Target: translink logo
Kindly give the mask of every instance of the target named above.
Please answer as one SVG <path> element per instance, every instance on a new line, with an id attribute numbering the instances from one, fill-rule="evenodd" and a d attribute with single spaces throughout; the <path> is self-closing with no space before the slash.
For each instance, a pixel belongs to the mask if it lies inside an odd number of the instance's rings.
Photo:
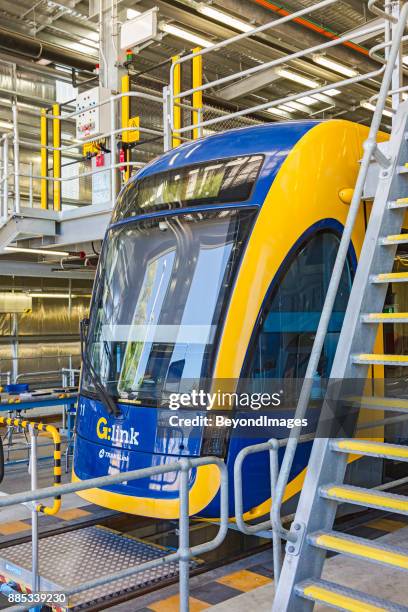
<path id="1" fill-rule="evenodd" d="M 122 429 L 119 425 L 114 425 L 111 427 L 107 427 L 107 418 L 101 417 L 98 421 L 96 427 L 96 431 L 98 439 L 106 440 L 118 443 L 123 443 L 137 446 L 139 445 L 138 438 L 141 432 L 137 432 L 132 426 L 129 430 Z"/>

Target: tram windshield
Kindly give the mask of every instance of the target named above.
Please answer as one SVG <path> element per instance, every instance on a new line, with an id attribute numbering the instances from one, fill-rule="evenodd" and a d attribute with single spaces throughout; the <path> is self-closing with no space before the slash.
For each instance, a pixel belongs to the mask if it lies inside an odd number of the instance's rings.
<path id="1" fill-rule="evenodd" d="M 198 212 L 167 218 L 130 222 L 111 229 L 105 242 L 96 282 L 87 340 L 87 357 L 105 390 L 114 398 L 157 406 L 165 404 L 169 394 L 176 392 L 190 392 L 211 375 L 219 331 L 240 259 L 256 213 L 253 209 L 236 209 L 213 212 Z M 95 392 L 92 381 L 85 371 L 82 383 L 82 391 Z"/>

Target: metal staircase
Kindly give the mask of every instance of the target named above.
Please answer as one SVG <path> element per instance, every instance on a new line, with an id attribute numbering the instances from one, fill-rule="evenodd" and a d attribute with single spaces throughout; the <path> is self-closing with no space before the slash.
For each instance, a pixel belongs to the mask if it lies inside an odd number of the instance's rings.
<path id="1" fill-rule="evenodd" d="M 408 497 L 343 484 L 349 453 L 404 462 L 408 462 L 408 446 L 382 443 L 374 440 L 344 439 L 321 437 L 315 439 L 297 512 L 289 534 L 285 558 L 272 612 L 295 612 L 312 610 L 316 602 L 323 603 L 337 609 L 362 612 L 392 610 L 408 610 L 408 606 L 401 606 L 320 579 L 327 551 L 342 553 L 366 562 L 368 572 L 370 563 L 380 563 L 398 570 L 408 570 L 408 550 L 383 546 L 365 539 L 348 536 L 332 530 L 338 504 L 346 503 L 408 515 Z M 392 273 L 397 246 L 402 243 L 408 243 L 408 234 L 401 233 L 404 216 L 408 209 L 408 102 L 400 106 L 396 116 L 388 149 L 388 160 L 383 160 L 377 190 L 330 377 L 330 381 L 352 380 L 359 398 L 359 408 L 406 413 L 408 408 L 407 399 L 373 397 L 363 390 L 371 365 L 408 366 L 408 355 L 377 354 L 373 352 L 379 324 L 386 322 L 408 322 L 408 313 L 382 313 L 389 283 L 408 282 L 408 273 Z M 321 414 L 333 414 L 333 406 L 326 398 Z"/>

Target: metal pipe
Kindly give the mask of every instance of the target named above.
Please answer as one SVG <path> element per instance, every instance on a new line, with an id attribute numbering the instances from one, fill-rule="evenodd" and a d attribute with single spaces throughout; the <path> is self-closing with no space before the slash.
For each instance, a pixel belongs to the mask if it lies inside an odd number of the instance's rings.
<path id="1" fill-rule="evenodd" d="M 110 138 L 110 147 L 111 151 L 110 155 L 111 157 L 110 161 L 111 171 L 111 204 L 113 210 L 116 202 L 117 180 L 117 172 L 115 168 L 116 152 L 116 139 L 115 135 L 116 131 L 116 121 L 115 104 L 113 99 L 111 99 L 110 104 L 110 125 L 111 129 Z"/>
<path id="2" fill-rule="evenodd" d="M 189 565 L 191 555 L 189 545 L 189 487 L 188 489 L 190 464 L 188 459 L 184 458 L 179 461 L 181 466 L 180 479 L 179 518 L 179 546 L 178 550 L 179 558 L 179 582 L 180 604 L 180 612 L 189 612 Z"/>
<path id="3" fill-rule="evenodd" d="M 3 165 L 2 174 L 3 172 L 2 181 L 2 219 L 4 223 L 8 217 L 8 156 L 8 137 L 6 136 L 3 141 L 2 152 L 3 161 Z"/>
<path id="4" fill-rule="evenodd" d="M 19 156 L 19 144 L 18 121 L 18 110 L 16 100 L 14 100 L 12 106 L 13 130 L 13 138 L 14 160 L 14 211 L 17 215 L 20 214 L 20 196 L 19 173 L 19 167 L 20 163 Z"/>
<path id="5" fill-rule="evenodd" d="M 384 109 L 397 55 L 399 51 L 400 40 L 404 31 L 408 15 L 408 4 L 405 4 L 401 12 L 401 18 L 394 33 L 395 38 L 390 49 L 389 61 L 386 65 L 376 108 L 372 120 L 368 137 L 364 144 L 364 152 L 352 199 L 339 246 L 333 270 L 311 352 L 294 418 L 303 418 L 307 409 L 313 385 L 313 377 L 317 369 L 341 278 L 345 262 L 348 254 L 352 234 L 360 206 L 360 202 L 373 153 L 377 146 L 376 139 L 380 127 L 383 109 Z M 276 489 L 276 502 L 273 506 L 273 528 L 291 538 L 296 536 L 283 528 L 280 515 L 282 502 L 300 435 L 298 429 L 293 429 L 290 434 L 285 454 L 283 459 Z"/>
<path id="6" fill-rule="evenodd" d="M 39 542 L 38 525 L 38 515 L 35 502 L 32 502 L 31 520 L 32 546 L 32 591 L 35 593 L 39 591 L 38 558 L 38 546 Z M 31 444 L 30 469 L 31 477 L 31 490 L 35 491 L 38 485 L 37 478 L 37 432 L 34 428 L 30 426 Z"/>

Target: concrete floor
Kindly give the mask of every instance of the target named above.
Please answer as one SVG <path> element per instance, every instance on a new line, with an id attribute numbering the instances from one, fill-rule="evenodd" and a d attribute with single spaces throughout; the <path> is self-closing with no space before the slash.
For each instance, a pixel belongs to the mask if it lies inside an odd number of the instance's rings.
<path id="1" fill-rule="evenodd" d="M 367 563 L 342 555 L 338 555 L 327 560 L 323 574 L 323 578 L 335 583 L 347 586 L 396 603 L 408 606 L 408 583 L 405 572 L 372 563 Z M 274 583 L 267 585 L 206 609 L 212 612 L 247 612 L 252 609 L 258 612 L 270 612 L 274 594 Z M 380 538 L 375 542 L 398 546 L 408 549 L 408 526 Z M 319 604 L 313 609 L 317 612 L 330 612 L 334 608 Z"/>

